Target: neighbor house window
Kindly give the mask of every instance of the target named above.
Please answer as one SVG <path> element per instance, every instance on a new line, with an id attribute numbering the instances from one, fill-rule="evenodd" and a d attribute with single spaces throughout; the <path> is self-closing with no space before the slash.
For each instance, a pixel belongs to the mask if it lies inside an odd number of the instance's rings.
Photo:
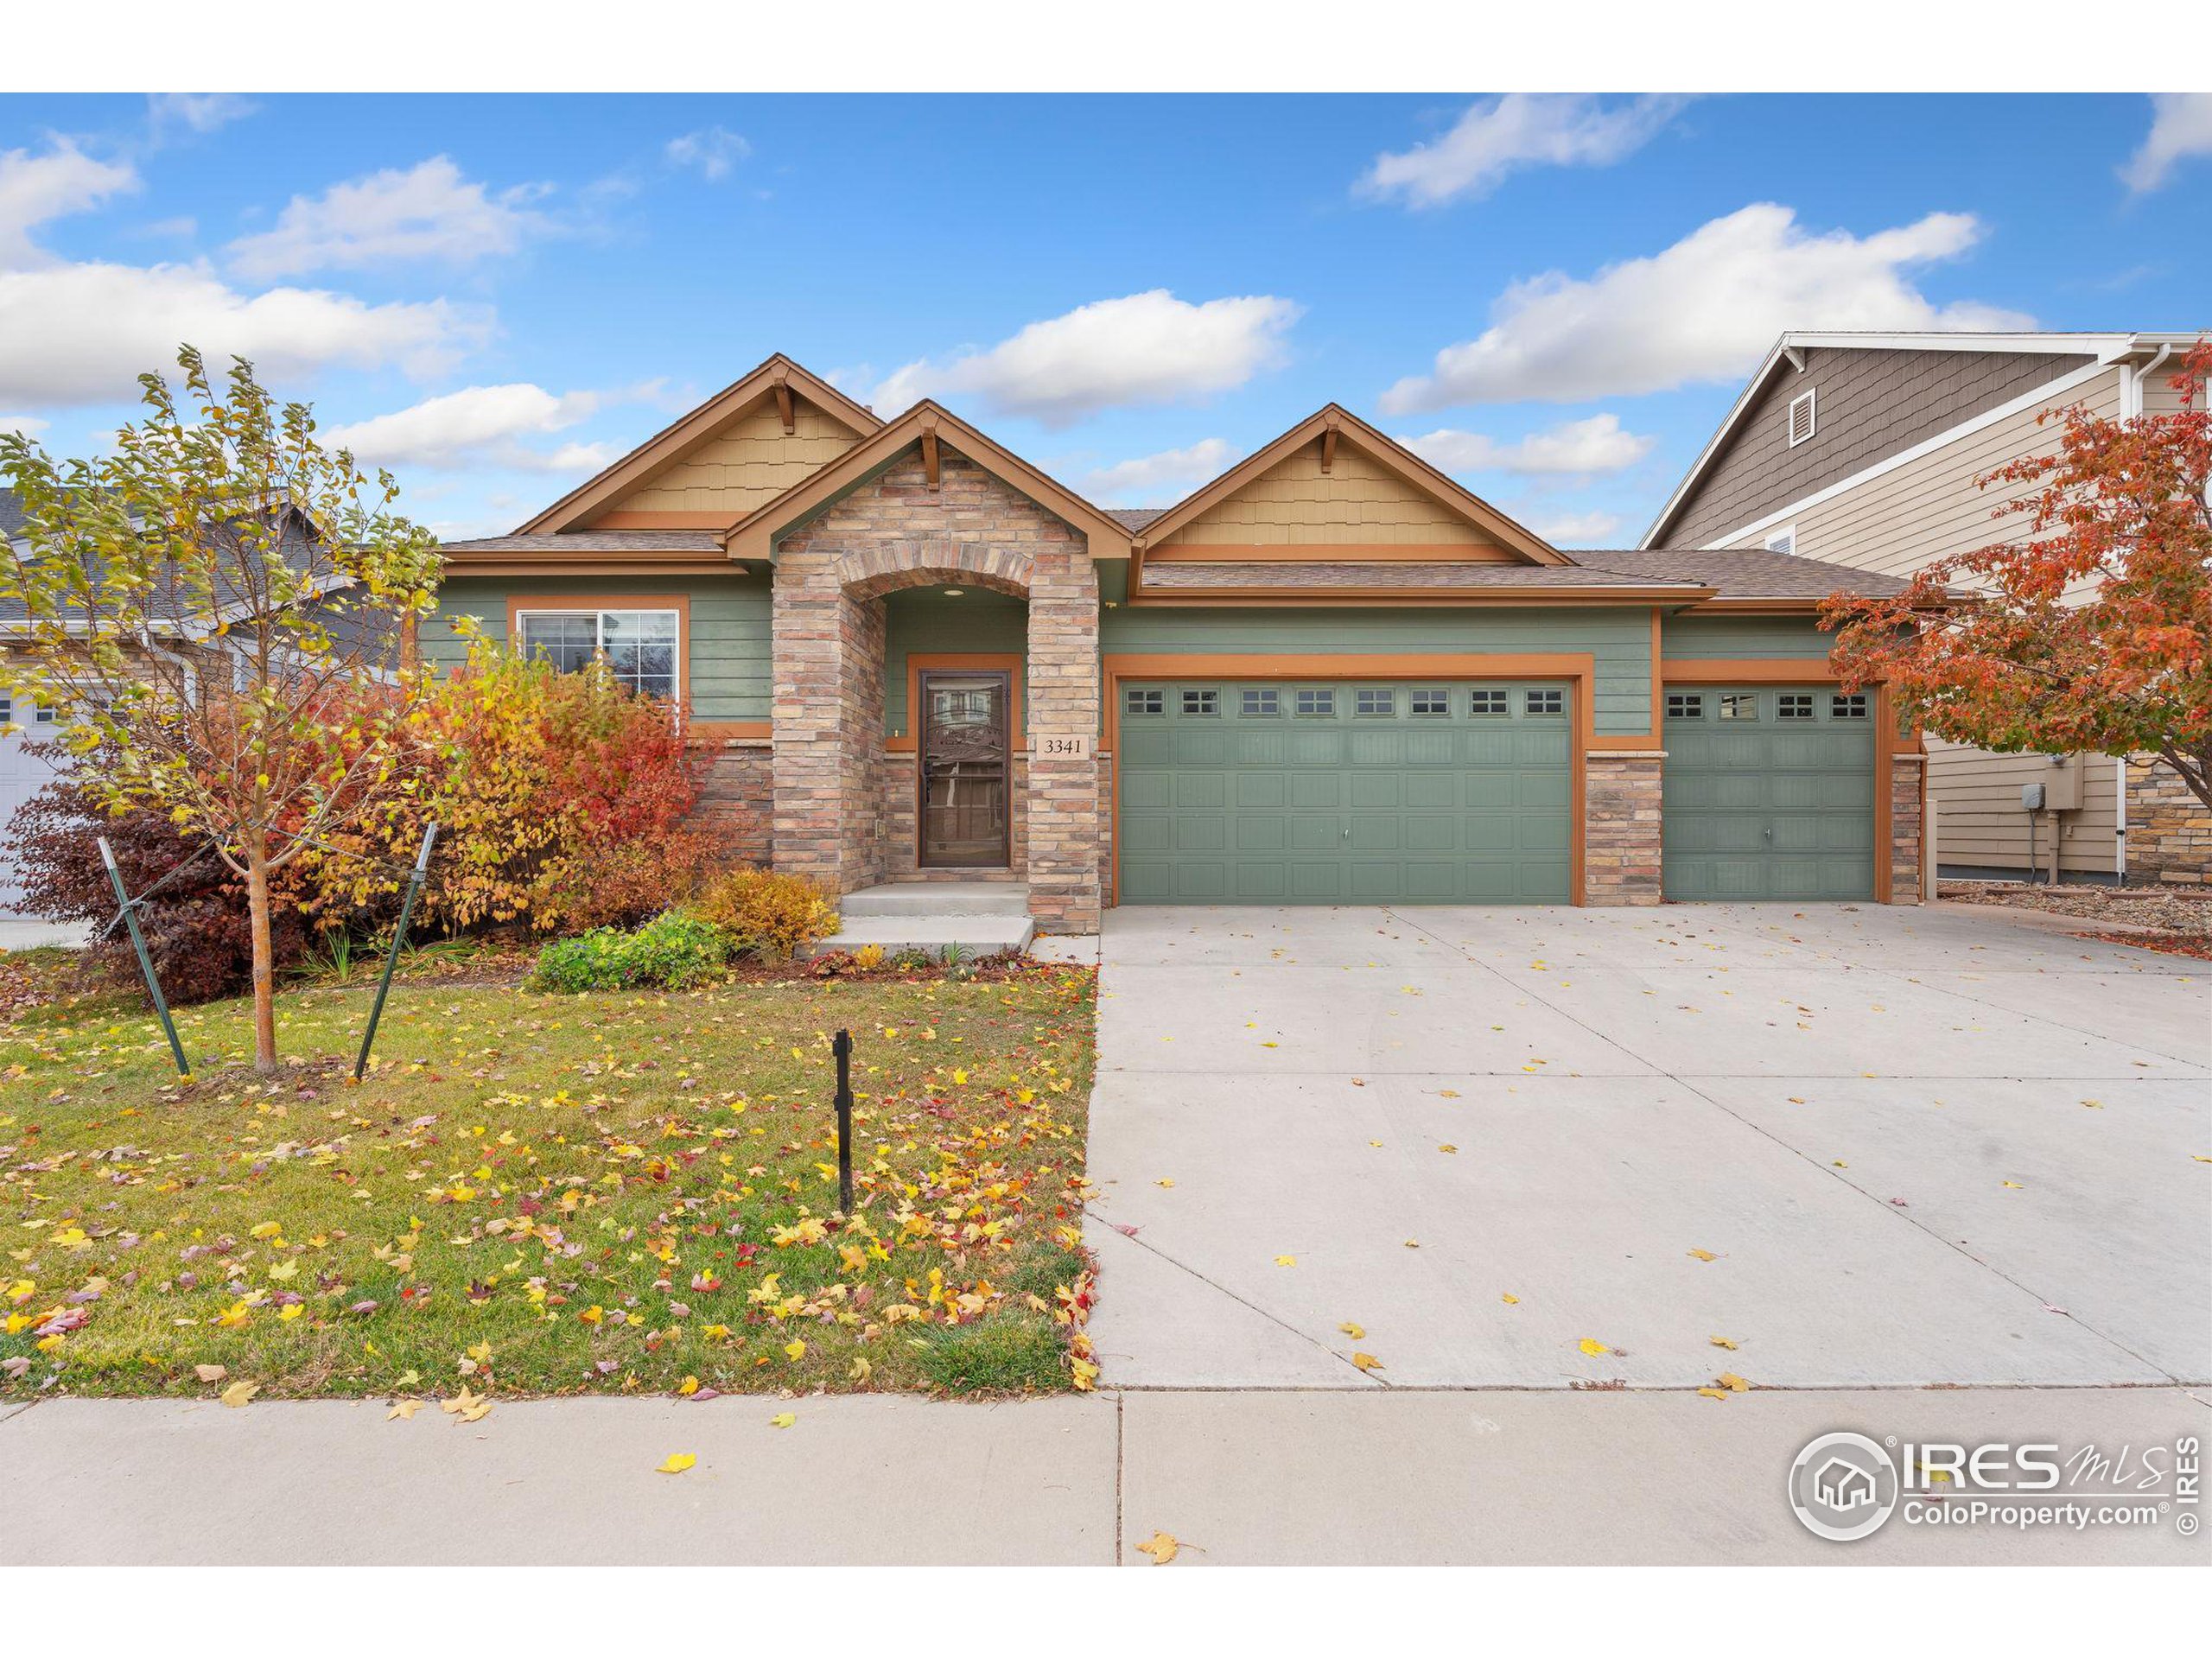
<path id="1" fill-rule="evenodd" d="M 1563 711 L 1563 694 L 1557 690 L 1529 690 L 1525 695 L 1525 712 L 1529 715 L 1555 715 Z"/>
<path id="2" fill-rule="evenodd" d="M 1496 716 L 1507 715 L 1509 711 L 1509 696 L 1506 691 L 1500 690 L 1476 690 L 1471 693 L 1471 714 L 1478 716 Z"/>
<path id="3" fill-rule="evenodd" d="M 1449 692 L 1440 688 L 1414 690 L 1411 694 L 1410 709 L 1414 716 L 1441 716 L 1449 714 Z"/>
<path id="4" fill-rule="evenodd" d="M 1125 691 L 1124 712 L 1130 715 L 1159 715 L 1164 713 L 1165 692 L 1159 689 L 1131 689 Z"/>
<path id="5" fill-rule="evenodd" d="M 1704 700 L 1702 694 L 1681 694 L 1671 693 L 1667 696 L 1666 712 L 1668 718 L 1702 718 Z"/>
<path id="6" fill-rule="evenodd" d="M 35 724 L 51 724 L 57 721 L 57 711 L 47 706 L 33 705 L 26 717 L 29 722 Z M 15 707 L 11 696 L 0 694 L 0 723 L 5 723 L 16 719 Z"/>
<path id="7" fill-rule="evenodd" d="M 1727 721 L 1757 721 L 1759 717 L 1758 697 L 1755 693 L 1722 694 L 1718 700 L 1718 718 Z"/>
<path id="8" fill-rule="evenodd" d="M 1777 718 L 1787 720 L 1810 719 L 1815 716 L 1814 698 L 1811 694 L 1782 694 L 1777 698 Z"/>
<path id="9" fill-rule="evenodd" d="M 1180 696 L 1180 712 L 1186 716 L 1196 715 L 1211 716 L 1217 714 L 1217 691 L 1211 690 L 1184 690 Z"/>
<path id="10" fill-rule="evenodd" d="M 616 682 L 639 694 L 674 700 L 680 691 L 677 658 L 680 634 L 678 613 L 673 610 L 523 611 L 518 619 L 524 653 L 550 662 L 560 673 L 580 671 L 596 658 L 604 658 Z"/>
<path id="11" fill-rule="evenodd" d="M 1244 689 L 1241 694 L 1241 710 L 1243 716 L 1277 716 L 1281 711 L 1280 693 L 1275 689 Z"/>
<path id="12" fill-rule="evenodd" d="M 1837 694 L 1831 697 L 1831 715 L 1836 719 L 1864 719 L 1869 717 L 1869 698 L 1866 694 Z"/>
<path id="13" fill-rule="evenodd" d="M 1300 689 L 1295 694 L 1294 709 L 1297 715 L 1306 716 L 1332 716 L 1335 710 L 1334 694 L 1332 689 Z"/>
<path id="14" fill-rule="evenodd" d="M 1395 694 L 1389 689 L 1360 689 L 1356 693 L 1355 714 L 1363 716 L 1390 716 L 1395 715 Z"/>

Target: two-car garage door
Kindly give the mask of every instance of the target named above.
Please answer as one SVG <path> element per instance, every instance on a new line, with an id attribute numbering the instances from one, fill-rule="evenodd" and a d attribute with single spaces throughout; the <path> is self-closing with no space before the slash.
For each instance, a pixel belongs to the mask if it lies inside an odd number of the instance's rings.
<path id="1" fill-rule="evenodd" d="M 1121 684 L 1118 712 L 1119 903 L 1450 904 L 1564 903 L 1569 901 L 1572 689 L 1561 683 L 1204 682 Z"/>

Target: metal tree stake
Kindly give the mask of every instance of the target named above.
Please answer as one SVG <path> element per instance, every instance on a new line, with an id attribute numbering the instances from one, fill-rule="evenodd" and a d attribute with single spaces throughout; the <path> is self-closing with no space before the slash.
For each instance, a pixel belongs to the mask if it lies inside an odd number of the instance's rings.
<path id="1" fill-rule="evenodd" d="M 853 1210 L 853 1194 L 851 1146 L 853 1099 L 850 1086 L 849 1065 L 852 1045 L 849 1032 L 842 1028 L 835 1033 L 832 1045 L 836 1071 L 835 1105 L 836 1116 L 841 1213 L 849 1217 Z"/>
<path id="2" fill-rule="evenodd" d="M 356 1083 L 363 1079 L 399 954 L 402 950 L 416 900 L 425 879 L 437 828 L 434 820 L 427 825 L 416 862 L 412 868 L 391 944 L 383 971 L 353 1074 Z"/>
<path id="3" fill-rule="evenodd" d="M 118 899 L 122 919 L 125 922 L 156 1012 L 166 1033 L 180 1077 L 189 1077 L 190 1067 L 181 1044 L 171 1014 L 160 987 L 136 916 L 137 903 L 128 896 L 116 858 L 105 836 L 97 837 L 97 843 Z"/>

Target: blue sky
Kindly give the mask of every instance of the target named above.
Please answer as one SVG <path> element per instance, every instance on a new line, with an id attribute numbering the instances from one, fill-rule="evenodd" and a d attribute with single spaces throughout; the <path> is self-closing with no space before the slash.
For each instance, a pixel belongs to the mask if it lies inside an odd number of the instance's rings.
<path id="1" fill-rule="evenodd" d="M 401 474 L 414 514 L 453 536 L 506 529 L 769 353 L 783 349 L 881 411 L 933 394 L 1066 482 L 1109 505 L 1167 503 L 1332 397 L 1419 447 L 1474 489 L 1569 546 L 1632 543 L 1783 327 L 2141 328 L 2212 325 L 2212 98 L 1968 97 L 1496 98 L 1461 95 L 1324 98 L 12 97 L 0 100 L 0 416 L 61 453 L 96 449 L 128 411 L 134 372 L 162 365 L 177 337 L 257 358 L 267 379 Z"/>

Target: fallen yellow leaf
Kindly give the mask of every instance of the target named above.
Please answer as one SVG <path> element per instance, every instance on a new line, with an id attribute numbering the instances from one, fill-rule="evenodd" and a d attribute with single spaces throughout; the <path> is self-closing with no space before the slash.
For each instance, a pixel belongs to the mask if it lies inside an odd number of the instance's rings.
<path id="1" fill-rule="evenodd" d="M 1297 1265 L 1294 1255 L 1282 1254 L 1274 1257 L 1275 1264 L 1281 1267 L 1294 1268 Z"/>
<path id="2" fill-rule="evenodd" d="M 1502 1301 L 1508 1305 L 1517 1305 L 1521 1300 L 1516 1295 L 1509 1292 L 1502 1294 Z"/>
<path id="3" fill-rule="evenodd" d="M 1748 1381 L 1732 1372 L 1721 1374 L 1716 1380 L 1718 1383 L 1733 1392 L 1747 1392 L 1751 1386 Z"/>
<path id="4" fill-rule="evenodd" d="M 1580 1342 L 1579 1347 L 1585 1355 L 1593 1357 L 1600 1356 L 1612 1351 L 1606 1344 L 1592 1338 L 1586 1338 Z"/>
<path id="5" fill-rule="evenodd" d="M 1134 1546 L 1135 1549 L 1151 1557 L 1155 1566 L 1165 1566 L 1175 1559 L 1180 1548 L 1179 1541 L 1163 1531 L 1156 1531 L 1151 1537 Z"/>
<path id="6" fill-rule="evenodd" d="M 867 1357 L 855 1356 L 852 1361 L 848 1374 L 851 1380 L 861 1382 L 868 1382 L 872 1373 L 872 1363 Z"/>
<path id="7" fill-rule="evenodd" d="M 1366 1333 L 1363 1327 L 1355 1322 L 1346 1321 L 1338 1325 L 1339 1331 L 1357 1340 L 1363 1338 Z"/>
<path id="8" fill-rule="evenodd" d="M 1703 1262 L 1711 1262 L 1718 1259 L 1714 1253 L 1701 1249 L 1693 1248 L 1688 1253 L 1690 1256 Z"/>
<path id="9" fill-rule="evenodd" d="M 781 1429 L 790 1427 L 797 1422 L 795 1414 L 786 1412 L 776 1414 L 770 1420 L 772 1427 Z"/>
<path id="10" fill-rule="evenodd" d="M 1730 1351 L 1737 1351 L 1738 1344 L 1735 1342 L 1724 1337 L 1713 1336 L 1708 1338 L 1710 1344 Z"/>
<path id="11" fill-rule="evenodd" d="M 227 1374 L 226 1368 L 220 1364 L 199 1364 L 194 1367 L 195 1376 L 202 1382 L 211 1383 L 223 1380 Z"/>
<path id="12" fill-rule="evenodd" d="M 1699 1388 L 1696 1391 L 1699 1395 L 1713 1400 L 1725 1402 L 1729 1396 L 1726 1390 L 1709 1386 Z"/>
<path id="13" fill-rule="evenodd" d="M 669 1474 L 679 1474 L 694 1467 L 697 1460 L 695 1454 L 679 1452 L 671 1454 L 657 1468 L 656 1471 Z"/>
<path id="14" fill-rule="evenodd" d="M 233 1408 L 244 1408 L 259 1390 L 259 1383 L 240 1380 L 224 1389 L 218 1397 L 224 1406 Z"/>
<path id="15" fill-rule="evenodd" d="M 1356 1351 L 1352 1357 L 1354 1365 L 1363 1372 L 1384 1368 L 1377 1357 L 1369 1353 Z"/>
<path id="16" fill-rule="evenodd" d="M 397 1420 L 406 1421 L 410 1419 L 420 1408 L 423 1402 L 419 1400 L 407 1399 L 394 1402 L 386 1421 Z"/>

